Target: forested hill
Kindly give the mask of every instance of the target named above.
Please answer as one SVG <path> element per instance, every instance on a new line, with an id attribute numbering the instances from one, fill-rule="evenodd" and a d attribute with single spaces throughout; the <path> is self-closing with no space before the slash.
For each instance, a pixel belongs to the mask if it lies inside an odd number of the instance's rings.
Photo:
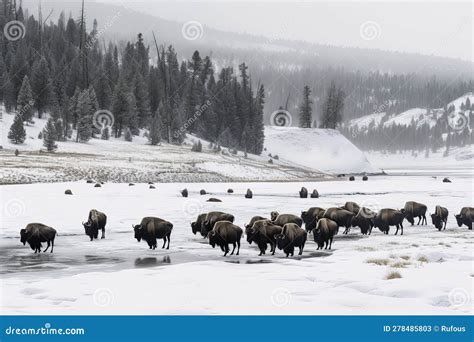
<path id="1" fill-rule="evenodd" d="M 348 96 L 345 103 L 344 120 L 348 120 L 366 115 L 383 106 L 385 112 L 400 113 L 411 108 L 440 108 L 453 99 L 474 90 L 472 79 L 473 62 L 456 59 L 416 54 L 316 44 L 300 41 L 283 40 L 278 37 L 265 37 L 256 32 L 241 34 L 217 30 L 204 24 L 187 26 L 192 39 L 187 39 L 183 34 L 184 23 L 166 20 L 118 6 L 87 2 L 87 27 L 91 27 L 94 18 L 99 19 L 99 28 L 104 30 L 100 41 L 112 39 L 117 42 L 135 39 L 136 32 L 143 32 L 145 43 L 153 44 L 152 29 L 158 34 L 160 40 L 175 45 L 178 60 L 189 59 L 195 49 L 212 57 L 214 67 L 218 70 L 224 66 L 232 66 L 238 71 L 238 65 L 244 62 L 248 64 L 254 87 L 260 82 L 266 85 L 265 93 L 266 105 L 264 111 L 266 123 L 274 110 L 285 105 L 288 98 L 288 110 L 295 114 L 301 101 L 303 86 L 308 85 L 312 90 L 315 118 L 320 116 L 326 91 L 332 81 L 342 88 Z M 52 17 L 58 17 L 62 9 L 76 20 L 80 14 L 80 2 L 48 1 L 43 4 L 44 14 L 55 8 Z M 25 0 L 24 4 L 28 6 L 31 14 L 38 11 L 38 0 Z M 152 48 L 150 55 L 155 54 Z"/>
<path id="2" fill-rule="evenodd" d="M 49 139 L 44 139 L 48 150 L 54 150 L 54 140 L 86 142 L 93 136 L 109 139 L 110 134 L 130 140 L 140 133 L 140 129 L 146 129 L 149 141 L 153 146 L 162 141 L 170 143 L 180 143 L 185 133 L 192 133 L 204 139 L 259 155 L 263 149 L 263 126 L 264 86 L 253 87 L 247 65 L 243 61 L 236 70 L 231 67 L 220 67 L 218 75 L 211 59 L 196 50 L 187 59 L 179 61 L 173 45 L 164 45 L 162 40 L 151 46 L 145 45 L 142 34 L 136 32 L 136 39 L 121 46 L 101 41 L 97 20 L 88 31 L 82 10 L 77 16 L 67 18 L 63 12 L 57 21 L 46 24 L 40 12 L 41 21 L 25 12 L 22 7 L 15 8 L 15 0 L 5 0 L 0 9 L 0 27 L 9 32 L 0 39 L 0 70 L 1 84 L 0 101 L 4 102 L 6 111 L 17 113 L 8 137 L 12 142 L 20 144 L 26 139 L 23 125 L 28 125 L 36 114 L 40 119 L 46 111 L 51 116 L 44 132 Z M 151 57 L 150 50 L 155 51 L 155 58 Z"/>

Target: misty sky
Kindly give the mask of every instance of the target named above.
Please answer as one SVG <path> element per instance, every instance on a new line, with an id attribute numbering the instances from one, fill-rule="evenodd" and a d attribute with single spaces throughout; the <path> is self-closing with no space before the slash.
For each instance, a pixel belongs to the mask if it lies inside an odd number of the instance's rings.
<path id="1" fill-rule="evenodd" d="M 317 1 L 294 2 L 284 1 L 199 1 L 124 0 L 123 3 L 135 10 L 167 19 L 183 22 L 195 20 L 204 25 L 229 31 L 259 34 L 275 38 L 287 38 L 343 46 L 352 46 L 428 54 L 473 60 L 473 25 L 474 15 L 472 2 L 426 1 L 422 2 L 404 1 L 382 1 L 372 2 L 350 1 L 333 1 L 329 2 Z M 122 0 L 88 0 L 119 5 Z"/>

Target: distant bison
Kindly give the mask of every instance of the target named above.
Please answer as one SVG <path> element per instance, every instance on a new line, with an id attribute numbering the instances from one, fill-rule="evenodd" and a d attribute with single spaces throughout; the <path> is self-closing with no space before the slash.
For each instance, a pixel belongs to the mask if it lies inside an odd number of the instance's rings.
<path id="1" fill-rule="evenodd" d="M 234 216 L 230 214 L 222 212 L 217 211 L 213 211 L 208 213 L 207 214 L 203 223 L 202 223 L 200 232 L 203 237 L 207 237 L 208 233 L 212 230 L 216 222 L 221 221 L 225 221 L 234 222 Z"/>
<path id="2" fill-rule="evenodd" d="M 351 212 L 355 215 L 357 215 L 360 209 L 359 205 L 357 203 L 348 201 L 350 202 L 346 202 L 343 208 Z"/>
<path id="3" fill-rule="evenodd" d="M 98 238 L 98 231 L 101 230 L 102 232 L 101 239 L 105 239 L 105 228 L 107 220 L 107 216 L 103 213 L 95 209 L 91 209 L 88 218 L 87 222 L 82 223 L 84 227 L 86 235 L 90 237 L 90 241 Z"/>
<path id="4" fill-rule="evenodd" d="M 281 233 L 275 236 L 276 240 L 277 247 L 281 250 L 283 250 L 287 258 L 289 255 L 294 256 L 294 248 L 297 247 L 300 249 L 298 255 L 302 255 L 305 244 L 306 243 L 307 235 L 306 231 L 294 223 L 288 223 L 284 225 Z"/>
<path id="5" fill-rule="evenodd" d="M 445 178 L 441 181 L 444 183 L 452 183 L 452 182 L 449 178 Z"/>
<path id="6" fill-rule="evenodd" d="M 54 240 L 57 234 L 56 230 L 53 228 L 40 223 L 29 223 L 25 228 L 20 230 L 20 241 L 25 245 L 27 241 L 33 251 L 40 254 L 42 246 L 42 242 L 47 242 L 47 246 L 44 252 L 46 252 L 51 245 L 51 253 L 53 253 L 54 245 Z"/>
<path id="7" fill-rule="evenodd" d="M 199 232 L 201 232 L 202 225 L 203 225 L 207 215 L 207 213 L 199 214 L 196 221 L 191 223 L 191 226 L 193 234 L 195 235 Z"/>
<path id="8" fill-rule="evenodd" d="M 227 190 L 227 193 L 231 194 L 234 193 L 234 190 L 230 188 Z"/>
<path id="9" fill-rule="evenodd" d="M 461 227 L 463 224 L 467 226 L 469 230 L 472 230 L 472 226 L 474 219 L 474 208 L 470 207 L 463 207 L 460 212 L 460 213 L 455 215 L 455 217 L 457 221 L 458 226 Z"/>
<path id="10" fill-rule="evenodd" d="M 349 181 L 355 181 L 355 177 L 354 176 L 350 176 L 349 179 Z"/>
<path id="11" fill-rule="evenodd" d="M 200 191 L 200 195 L 206 195 L 207 194 L 206 190 L 202 189 Z"/>
<path id="12" fill-rule="evenodd" d="M 237 251 L 236 255 L 239 255 L 240 246 L 240 242 L 243 230 L 229 221 L 217 221 L 212 229 L 208 235 L 209 239 L 209 243 L 214 249 L 216 245 L 219 246 L 224 253 L 225 257 L 229 252 L 229 244 L 233 244 L 233 249 L 230 255 L 233 255 L 237 245 Z"/>
<path id="13" fill-rule="evenodd" d="M 97 188 L 101 187 L 101 184 L 100 183 L 97 183 L 93 186 Z"/>
<path id="14" fill-rule="evenodd" d="M 155 189 L 155 186 L 153 185 L 149 185 L 149 189 Z"/>
<path id="15" fill-rule="evenodd" d="M 316 226 L 317 223 L 319 219 L 323 217 L 325 210 L 325 209 L 318 207 L 311 207 L 306 211 L 302 211 L 301 213 L 301 217 L 303 221 L 305 224 L 305 228 L 307 232 L 311 232 Z"/>
<path id="16" fill-rule="evenodd" d="M 264 219 L 253 222 L 255 223 L 251 226 L 246 228 L 247 241 L 250 245 L 253 241 L 256 243 L 260 251 L 259 257 L 266 252 L 267 244 L 270 244 L 270 252 L 274 255 L 276 247 L 276 241 L 275 236 L 282 232 L 282 227 L 275 225 L 268 220 Z"/>
<path id="17" fill-rule="evenodd" d="M 291 214 L 279 214 L 278 212 L 274 211 L 272 212 L 271 213 L 271 219 L 272 223 L 279 226 L 283 226 L 288 223 L 292 223 L 296 224 L 300 227 L 301 227 L 303 222 L 301 218 L 295 215 Z"/>
<path id="18" fill-rule="evenodd" d="M 418 226 L 422 221 L 422 225 L 427 223 L 426 214 L 427 208 L 424 204 L 412 201 L 408 201 L 405 205 L 403 210 L 401 211 L 404 213 L 406 220 L 412 224 L 410 225 L 414 225 L 414 219 L 415 217 L 419 218 L 419 220 L 417 224 Z"/>
<path id="19" fill-rule="evenodd" d="M 312 198 L 319 198 L 319 194 L 317 190 L 315 189 L 313 189 L 313 191 L 310 196 Z"/>
<path id="20" fill-rule="evenodd" d="M 304 187 L 303 186 L 299 192 L 300 199 L 301 198 L 307 198 L 308 196 L 308 190 Z"/>
<path id="21" fill-rule="evenodd" d="M 362 181 L 367 181 L 368 180 L 368 176 L 364 175 L 362 178 Z"/>
<path id="22" fill-rule="evenodd" d="M 206 201 L 209 202 L 221 202 L 223 201 L 217 198 L 210 198 Z"/>
<path id="23" fill-rule="evenodd" d="M 318 247 L 317 249 L 327 249 L 331 249 L 334 235 L 336 235 L 338 230 L 338 226 L 336 222 L 326 218 L 321 218 L 318 222 L 316 227 L 313 233 L 314 240 Z"/>
<path id="24" fill-rule="evenodd" d="M 249 189 L 247 189 L 247 191 L 245 195 L 245 198 L 250 199 L 252 199 L 253 195 L 252 191 Z"/>
<path id="25" fill-rule="evenodd" d="M 166 242 L 168 242 L 166 249 L 169 249 L 170 241 L 170 237 L 173 227 L 172 223 L 157 217 L 144 217 L 139 225 L 132 225 L 135 233 L 135 237 L 139 243 L 143 238 L 148 244 L 150 249 L 156 249 L 157 245 L 157 239 L 163 239 L 164 241 L 162 248 L 165 248 Z"/>
<path id="26" fill-rule="evenodd" d="M 187 198 L 188 196 L 188 191 L 185 187 L 185 189 L 181 190 L 181 194 L 183 198 L 184 197 Z"/>
<path id="27" fill-rule="evenodd" d="M 448 215 L 449 213 L 447 208 L 438 205 L 435 207 L 435 211 L 434 214 L 431 214 L 432 222 L 435 227 L 440 231 L 443 227 L 443 222 L 444 224 L 444 231 L 446 228 L 447 221 Z"/>
<path id="28" fill-rule="evenodd" d="M 370 236 L 373 226 L 373 219 L 374 219 L 376 215 L 377 214 L 368 208 L 364 207 L 362 207 L 357 214 L 353 217 L 352 222 L 352 227 L 359 227 L 361 231 L 362 234 L 365 235 L 369 234 Z"/>
<path id="29" fill-rule="evenodd" d="M 395 234 L 396 236 L 400 227 L 401 229 L 401 235 L 403 235 L 403 221 L 405 217 L 404 213 L 402 211 L 394 209 L 385 208 L 380 210 L 374 218 L 373 221 L 374 226 L 380 229 L 384 234 L 388 234 L 390 226 L 396 226 L 397 229 Z"/>
<path id="30" fill-rule="evenodd" d="M 65 190 L 65 194 L 68 195 L 72 195 L 73 194 L 71 190 L 70 189 L 66 189 L 68 190 Z"/>
<path id="31" fill-rule="evenodd" d="M 325 212 L 323 216 L 325 218 L 331 219 L 337 223 L 338 227 L 344 227 L 346 228 L 343 233 L 343 234 L 347 234 L 350 230 L 352 223 L 352 217 L 353 219 L 354 215 L 352 212 L 342 208 L 332 207 L 333 208 L 328 208 Z"/>

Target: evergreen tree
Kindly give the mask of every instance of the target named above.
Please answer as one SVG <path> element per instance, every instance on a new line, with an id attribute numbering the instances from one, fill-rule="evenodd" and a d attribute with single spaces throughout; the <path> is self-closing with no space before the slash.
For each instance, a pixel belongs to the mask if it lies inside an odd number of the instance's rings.
<path id="1" fill-rule="evenodd" d="M 79 117 L 77 128 L 76 142 L 85 142 L 89 141 L 92 136 L 92 117 L 93 113 L 92 104 L 90 96 L 90 92 L 86 89 L 79 94 L 77 106 Z"/>
<path id="2" fill-rule="evenodd" d="M 36 109 L 38 114 L 38 118 L 41 118 L 43 113 L 46 109 L 50 101 L 51 92 L 50 85 L 50 79 L 48 63 L 44 57 L 41 57 L 41 59 L 35 61 L 32 68 L 32 76 L 31 85 L 35 101 Z"/>
<path id="3" fill-rule="evenodd" d="M 311 93 L 311 89 L 307 85 L 304 87 L 303 94 L 303 100 L 299 108 L 299 127 L 305 128 L 309 128 L 311 127 L 312 119 L 312 103 L 313 103 L 310 97 Z"/>
<path id="4" fill-rule="evenodd" d="M 49 118 L 45 127 L 43 130 L 43 146 L 46 147 L 49 152 L 53 152 L 57 149 L 56 140 L 57 140 L 56 135 L 56 130 L 53 119 Z"/>
<path id="5" fill-rule="evenodd" d="M 21 116 L 23 121 L 27 122 L 31 122 L 33 117 L 33 108 L 34 102 L 31 88 L 28 77 L 25 76 L 22 83 L 18 96 L 17 105 L 17 111 Z"/>
<path id="6" fill-rule="evenodd" d="M 12 143 L 17 144 L 22 144 L 25 140 L 26 136 L 26 132 L 23 125 L 23 119 L 21 114 L 17 113 L 14 118 L 13 124 L 11 126 L 8 134 L 8 138 Z"/>
<path id="7" fill-rule="evenodd" d="M 129 122 L 131 111 L 131 105 L 130 101 L 131 97 L 126 86 L 125 81 L 123 76 L 121 75 L 119 79 L 119 83 L 116 85 L 113 97 L 112 106 L 112 112 L 114 115 L 115 120 L 113 129 L 114 129 L 115 138 L 119 138 L 122 134 L 123 128 L 127 127 L 127 123 Z"/>

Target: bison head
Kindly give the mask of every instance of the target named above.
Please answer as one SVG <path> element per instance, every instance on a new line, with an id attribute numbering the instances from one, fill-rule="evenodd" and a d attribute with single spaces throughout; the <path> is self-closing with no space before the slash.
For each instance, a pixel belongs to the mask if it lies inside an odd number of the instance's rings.
<path id="1" fill-rule="evenodd" d="M 21 243 L 23 243 L 24 246 L 31 235 L 26 229 L 21 229 L 20 232 L 20 239 Z"/>
<path id="2" fill-rule="evenodd" d="M 271 214 L 271 221 L 275 221 L 279 214 L 277 211 L 272 211 Z"/>
<path id="3" fill-rule="evenodd" d="M 441 230 L 442 226 L 442 223 L 440 218 L 435 214 L 431 214 L 432 222 L 435 227 L 439 230 Z"/>
<path id="4" fill-rule="evenodd" d="M 215 231 L 210 231 L 212 232 L 209 232 L 208 236 L 209 240 L 209 244 L 214 248 L 217 243 L 217 236 Z"/>
<path id="5" fill-rule="evenodd" d="M 88 236 L 92 236 L 93 234 L 92 228 L 92 224 L 88 221 L 86 222 L 82 222 L 82 224 L 85 230 L 85 234 Z"/>
<path id="6" fill-rule="evenodd" d="M 463 223 L 462 221 L 462 217 L 461 214 L 457 214 L 453 215 L 455 216 L 458 226 L 461 227 Z"/>
<path id="7" fill-rule="evenodd" d="M 289 243 L 288 239 L 287 238 L 284 234 L 276 234 L 275 237 L 276 243 L 278 248 L 280 249 L 284 249 Z"/>
<path id="8" fill-rule="evenodd" d="M 200 224 L 199 226 L 198 222 L 192 222 L 191 225 L 192 231 L 194 235 L 198 234 L 196 233 L 200 231 Z"/>
<path id="9" fill-rule="evenodd" d="M 140 242 L 142 238 L 142 228 L 140 224 L 136 225 L 132 225 L 132 226 L 134 230 L 134 237 L 138 240 L 136 241 Z"/>
<path id="10" fill-rule="evenodd" d="M 247 227 L 246 230 L 247 241 L 250 245 L 252 243 L 257 233 L 255 229 L 253 228 Z"/>

